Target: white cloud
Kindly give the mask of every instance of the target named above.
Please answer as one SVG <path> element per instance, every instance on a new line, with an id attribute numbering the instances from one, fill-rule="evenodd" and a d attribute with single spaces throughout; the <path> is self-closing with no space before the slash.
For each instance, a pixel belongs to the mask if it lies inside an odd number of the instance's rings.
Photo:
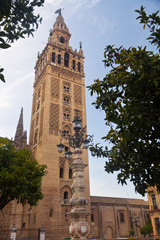
<path id="1" fill-rule="evenodd" d="M 90 1 L 88 0 L 88 7 L 91 8 L 95 6 L 99 1 L 100 3 L 100 0 L 92 0 Z"/>
<path id="2" fill-rule="evenodd" d="M 33 80 L 33 72 L 30 72 L 23 76 L 21 74 L 21 76 L 10 83 L 8 84 L 3 84 L 5 85 L 1 86 L 0 95 L 0 109 L 10 108 L 12 105 L 17 99 L 21 93 L 21 91 L 24 91 L 25 89 L 25 85 L 28 81 L 28 79 L 32 78 Z"/>
<path id="3" fill-rule="evenodd" d="M 51 4 L 55 9 L 58 8 L 62 8 L 66 6 L 67 6 L 67 10 L 72 14 L 76 13 L 79 9 L 83 7 L 87 8 L 91 8 L 95 6 L 99 1 L 100 3 L 100 0 L 56 0 L 58 1 L 50 0 L 46 0 L 46 3 Z"/>
<path id="4" fill-rule="evenodd" d="M 107 32 L 111 32 L 112 33 L 116 31 L 118 24 L 118 23 L 115 18 L 108 18 L 105 16 L 106 17 L 102 16 L 98 16 L 94 14 L 96 13 L 91 13 L 90 19 L 92 19 L 92 23 L 94 27 L 99 29 L 102 34 L 103 34 Z"/>

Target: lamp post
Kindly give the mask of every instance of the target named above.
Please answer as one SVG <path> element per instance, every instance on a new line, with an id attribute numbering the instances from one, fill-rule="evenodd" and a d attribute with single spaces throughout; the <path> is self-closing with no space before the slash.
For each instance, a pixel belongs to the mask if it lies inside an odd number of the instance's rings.
<path id="1" fill-rule="evenodd" d="M 73 183 L 71 187 L 73 192 L 73 195 L 70 201 L 70 202 L 72 209 L 68 214 L 71 218 L 71 223 L 69 227 L 69 231 L 72 237 L 72 240 L 75 239 L 86 239 L 90 232 L 90 227 L 87 221 L 87 218 L 90 214 L 90 212 L 85 208 L 88 204 L 88 200 L 85 198 L 84 193 L 85 188 L 84 179 L 84 170 L 86 166 L 88 165 L 83 163 L 83 161 L 81 157 L 82 152 L 81 147 L 83 144 L 83 149 L 87 149 L 89 147 L 89 143 L 93 140 L 93 136 L 89 135 L 86 134 L 86 126 L 82 128 L 81 125 L 82 122 L 78 115 L 78 110 L 75 110 L 76 114 L 74 118 L 73 123 L 74 134 L 72 135 L 67 131 L 61 131 L 61 137 L 67 139 L 70 147 L 74 149 L 73 154 L 75 155 L 74 160 L 71 167 L 73 172 Z M 61 141 L 57 146 L 59 154 L 60 153 L 62 153 L 65 147 Z M 69 149 L 65 154 L 68 159 L 72 159 L 72 153 Z"/>

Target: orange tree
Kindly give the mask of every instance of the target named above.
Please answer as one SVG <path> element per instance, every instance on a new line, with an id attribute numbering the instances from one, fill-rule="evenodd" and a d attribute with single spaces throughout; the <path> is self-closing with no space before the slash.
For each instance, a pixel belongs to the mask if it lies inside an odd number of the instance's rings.
<path id="1" fill-rule="evenodd" d="M 126 184 L 127 179 L 133 182 L 136 191 L 143 195 L 145 194 L 148 185 L 156 185 L 158 190 L 160 190 L 160 104 L 160 58 L 159 54 L 160 42 L 160 21 L 159 12 L 147 15 L 142 5 L 141 10 L 135 10 L 139 14 L 138 18 L 144 27 L 148 27 L 150 32 L 148 39 L 151 45 L 155 45 L 158 49 L 155 53 L 152 51 L 148 51 L 146 47 L 131 47 L 127 49 L 122 46 L 118 48 L 110 45 L 106 47 L 104 54 L 104 62 L 106 67 L 112 68 L 102 81 L 98 79 L 89 87 L 91 95 L 96 94 L 96 101 L 93 103 L 97 109 L 102 109 L 105 113 L 105 123 L 110 126 L 110 131 L 102 138 L 112 144 L 111 149 L 104 148 L 98 145 L 94 147 L 95 152 L 98 157 L 102 156 L 107 158 L 105 165 L 105 172 L 112 173 L 118 170 L 117 177 L 119 183 Z"/>
<path id="2" fill-rule="evenodd" d="M 46 165 L 39 165 L 36 160 L 32 159 L 32 153 L 26 149 L 22 149 L 17 152 L 13 145 L 13 142 L 5 138 L 0 138 L 0 210 L 2 210 L 10 201 L 15 200 L 19 203 L 25 204 L 26 202 L 32 206 L 37 204 L 40 199 L 44 198 L 42 193 L 41 188 L 42 179 L 46 172 Z"/>

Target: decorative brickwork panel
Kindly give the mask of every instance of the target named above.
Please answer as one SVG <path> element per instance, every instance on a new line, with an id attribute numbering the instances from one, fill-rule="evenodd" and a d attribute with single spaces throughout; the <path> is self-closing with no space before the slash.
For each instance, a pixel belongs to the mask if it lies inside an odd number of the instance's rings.
<path id="1" fill-rule="evenodd" d="M 71 108 L 69 107 L 63 107 L 63 119 L 66 121 L 71 121 Z"/>
<path id="2" fill-rule="evenodd" d="M 38 128 L 35 129 L 34 140 L 34 145 L 38 144 L 37 143 L 38 135 Z"/>
<path id="3" fill-rule="evenodd" d="M 59 160 L 59 168 L 63 167 L 62 168 L 64 169 L 65 162 L 65 158 L 64 157 L 60 157 Z"/>
<path id="4" fill-rule="evenodd" d="M 36 126 L 38 126 L 39 116 L 39 111 L 36 115 Z"/>
<path id="5" fill-rule="evenodd" d="M 38 89 L 37 100 L 40 99 L 41 92 L 41 88 Z"/>
<path id="6" fill-rule="evenodd" d="M 70 169 L 73 163 L 73 159 L 69 159 L 68 162 L 69 160 L 69 167 Z"/>
<path id="7" fill-rule="evenodd" d="M 44 112 L 44 108 L 42 108 L 40 116 L 40 121 L 39 134 L 39 140 L 41 143 L 41 140 L 43 132 L 43 126 Z"/>
<path id="8" fill-rule="evenodd" d="M 36 94 L 34 94 L 33 97 L 33 103 L 32 108 L 32 112 L 34 115 L 36 108 Z"/>
<path id="9" fill-rule="evenodd" d="M 51 103 L 50 106 L 50 114 L 49 129 L 49 134 L 58 135 L 59 125 L 59 105 L 57 104 Z"/>
<path id="10" fill-rule="evenodd" d="M 77 114 L 78 114 L 79 117 L 82 121 L 82 111 L 78 109 L 77 113 L 76 112 L 77 109 L 74 109 L 74 116 Z"/>
<path id="11" fill-rule="evenodd" d="M 80 104 L 81 106 L 82 102 L 82 90 L 81 86 L 75 85 L 74 86 L 74 101 L 76 104 Z"/>
<path id="12" fill-rule="evenodd" d="M 52 78 L 51 79 L 51 98 L 52 100 L 60 98 L 59 97 L 60 86 L 59 79 L 53 78 Z"/>
<path id="13" fill-rule="evenodd" d="M 42 103 L 45 99 L 45 79 L 42 85 Z"/>
<path id="14" fill-rule="evenodd" d="M 40 105 L 40 100 L 41 99 L 37 100 L 37 105 L 36 112 L 39 111 Z"/>
<path id="15" fill-rule="evenodd" d="M 31 123 L 30 134 L 30 146 L 34 145 L 33 144 L 33 140 L 34 130 L 34 121 L 33 119 Z"/>

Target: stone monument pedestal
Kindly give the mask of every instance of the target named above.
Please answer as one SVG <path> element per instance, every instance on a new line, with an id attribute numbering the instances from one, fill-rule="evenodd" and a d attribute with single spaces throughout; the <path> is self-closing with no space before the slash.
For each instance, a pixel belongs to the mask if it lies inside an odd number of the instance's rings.
<path id="1" fill-rule="evenodd" d="M 84 170 L 86 166 L 87 168 L 87 164 L 84 164 L 80 155 L 83 151 L 80 149 L 76 149 L 74 150 L 75 158 L 72 165 L 73 177 L 73 183 L 71 187 L 73 192 L 73 195 L 70 201 L 72 208 L 71 212 L 68 213 L 71 218 L 71 223 L 69 227 L 69 231 L 71 235 L 72 239 L 86 239 L 90 232 L 90 227 L 87 221 L 87 218 L 90 214 L 90 212 L 84 207 L 88 205 L 88 200 L 85 198 L 84 193 L 85 188 L 84 181 Z"/>

